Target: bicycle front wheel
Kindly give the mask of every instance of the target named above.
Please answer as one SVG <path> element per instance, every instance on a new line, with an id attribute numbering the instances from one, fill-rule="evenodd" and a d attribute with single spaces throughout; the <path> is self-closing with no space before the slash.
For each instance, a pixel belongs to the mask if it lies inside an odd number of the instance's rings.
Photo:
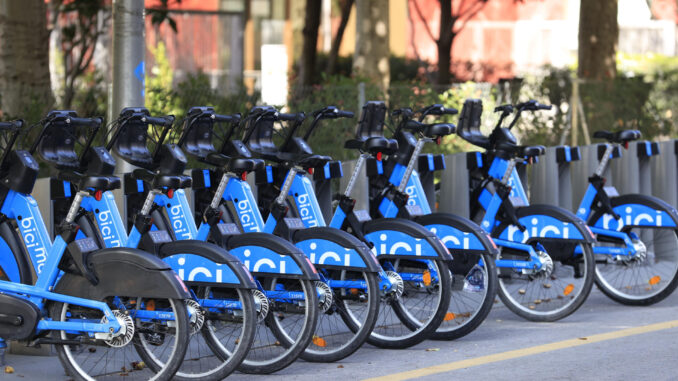
<path id="1" fill-rule="evenodd" d="M 254 341 L 250 350 L 245 359 L 238 369 L 244 373 L 267 374 L 275 372 L 288 366 L 299 357 L 312 340 L 318 318 L 318 298 L 316 290 L 313 284 L 310 280 L 269 277 L 256 277 L 264 289 L 259 292 L 260 302 L 266 305 L 266 310 L 265 316 L 260 316 L 256 327 Z M 260 313 L 264 312 L 263 308 Z"/>
<path id="2" fill-rule="evenodd" d="M 529 272 L 515 268 L 499 268 L 499 295 L 501 300 L 511 311 L 524 318 L 532 321 L 547 322 L 557 321 L 571 314 L 581 306 L 588 296 L 592 287 L 594 278 L 594 265 L 592 245 L 588 243 L 571 244 L 564 242 L 543 243 L 553 263 L 553 270 L 548 274 L 536 272 Z M 499 259 L 527 260 L 527 254 L 523 252 L 514 252 L 502 247 Z M 577 247 L 581 248 L 581 254 L 575 252 Z"/>
<path id="3" fill-rule="evenodd" d="M 206 380 L 223 379 L 235 370 L 243 360 L 252 343 L 253 339 L 256 317 L 253 298 L 249 290 L 242 289 L 200 287 L 193 290 L 200 300 L 206 300 L 210 302 L 210 307 L 204 307 L 198 301 L 190 300 L 186 302 L 190 317 L 190 336 L 187 350 L 181 366 L 173 378 L 177 380 Z M 154 355 L 147 351 L 149 346 L 140 346 L 142 357 L 153 369 L 161 366 Z"/>
<path id="4" fill-rule="evenodd" d="M 340 360 L 350 355 L 360 348 L 372 331 L 377 320 L 379 303 L 378 275 L 374 273 L 323 268 L 319 265 L 315 267 L 321 272 L 329 284 L 326 292 L 331 292 L 332 299 L 330 303 L 321 299 L 318 324 L 311 342 L 301 357 L 305 360 L 315 362 L 332 362 Z"/>
<path id="5" fill-rule="evenodd" d="M 383 348 L 402 349 L 415 345 L 430 337 L 442 322 L 449 306 L 451 291 L 451 276 L 446 264 L 440 260 L 396 259 L 380 259 L 382 266 L 387 272 L 393 283 L 397 284 L 398 290 L 383 295 L 377 323 L 368 341 L 372 344 Z"/>
<path id="6" fill-rule="evenodd" d="M 453 254 L 454 259 L 450 267 L 452 274 L 452 289 L 449 307 L 442 322 L 431 338 L 438 340 L 451 340 L 460 338 L 472 332 L 485 320 L 492 308 L 497 292 L 498 281 L 496 267 L 493 256 L 486 254 Z"/>

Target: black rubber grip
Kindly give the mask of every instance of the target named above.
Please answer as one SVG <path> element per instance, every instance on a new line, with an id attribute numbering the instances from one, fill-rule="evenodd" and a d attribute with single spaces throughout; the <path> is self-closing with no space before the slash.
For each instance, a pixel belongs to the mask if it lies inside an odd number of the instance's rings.
<path id="1" fill-rule="evenodd" d="M 450 115 L 454 115 L 458 113 L 458 110 L 454 108 L 445 108 L 444 110 L 444 114 Z"/>
<path id="2" fill-rule="evenodd" d="M 163 126 L 167 126 L 172 124 L 174 120 L 174 116 L 162 117 L 157 117 L 145 116 L 146 122 L 150 124 Z"/>
<path id="3" fill-rule="evenodd" d="M 0 130 L 10 130 L 17 129 L 21 128 L 24 124 L 24 120 L 14 120 L 16 121 L 6 122 L 0 122 Z"/>
<path id="4" fill-rule="evenodd" d="M 223 115 L 215 114 L 215 116 L 214 120 L 217 122 L 229 122 L 233 121 L 234 117 L 232 116 L 227 115 Z"/>
<path id="5" fill-rule="evenodd" d="M 538 104 L 537 108 L 543 110 L 550 110 L 552 109 L 552 105 L 550 105 Z"/>
<path id="6" fill-rule="evenodd" d="M 293 113 L 279 113 L 278 116 L 279 120 L 286 121 L 292 121 L 297 119 L 297 117 L 301 114 Z"/>
<path id="7" fill-rule="evenodd" d="M 103 121 L 102 118 L 97 117 L 91 118 L 69 117 L 70 123 L 73 125 L 92 127 L 95 127 L 101 125 Z"/>
<path id="8" fill-rule="evenodd" d="M 349 111 L 344 111 L 340 110 L 338 113 L 338 117 L 349 118 L 353 118 L 355 114 L 353 112 Z"/>

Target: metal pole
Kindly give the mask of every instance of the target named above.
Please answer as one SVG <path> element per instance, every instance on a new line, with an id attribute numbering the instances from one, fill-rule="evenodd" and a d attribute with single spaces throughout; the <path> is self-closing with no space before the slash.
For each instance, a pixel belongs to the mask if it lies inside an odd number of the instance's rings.
<path id="1" fill-rule="evenodd" d="M 145 103 L 145 30 L 144 1 L 136 0 L 113 0 L 113 74 L 112 99 L 111 106 L 108 111 L 108 121 L 116 119 L 123 107 L 143 107 Z M 131 172 L 133 167 L 125 161 L 117 159 L 116 173 L 121 174 Z M 127 203 L 120 189 L 115 194 L 119 206 L 123 205 L 122 213 L 125 221 L 127 221 Z"/>
<path id="2" fill-rule="evenodd" d="M 113 40 L 113 75 L 112 108 L 109 112 L 109 121 L 117 117 L 123 107 L 144 107 L 145 63 L 145 37 L 144 2 L 136 0 L 113 0 L 114 31 Z"/>

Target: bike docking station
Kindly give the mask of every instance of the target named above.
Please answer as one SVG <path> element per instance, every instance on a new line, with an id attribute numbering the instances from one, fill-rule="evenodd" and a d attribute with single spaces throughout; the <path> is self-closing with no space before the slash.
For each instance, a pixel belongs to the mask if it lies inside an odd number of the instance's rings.
<path id="1" fill-rule="evenodd" d="M 651 171 L 651 179 L 652 193 L 656 196 L 664 200 L 673 206 L 678 207 L 678 140 L 670 140 L 657 143 L 658 154 L 656 159 L 650 161 Z"/>

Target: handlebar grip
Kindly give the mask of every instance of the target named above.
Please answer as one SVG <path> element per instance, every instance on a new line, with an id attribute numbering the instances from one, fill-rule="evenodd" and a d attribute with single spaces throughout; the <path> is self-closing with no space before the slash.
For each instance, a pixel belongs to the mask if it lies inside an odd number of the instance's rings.
<path id="1" fill-rule="evenodd" d="M 90 127 L 96 127 L 101 125 L 103 121 L 101 117 L 87 118 L 73 117 L 69 117 L 70 122 L 72 125 L 76 125 Z"/>
<path id="2" fill-rule="evenodd" d="M 443 113 L 449 115 L 453 115 L 458 114 L 459 111 L 455 108 L 444 108 L 444 109 Z"/>
<path id="3" fill-rule="evenodd" d="M 538 104 L 537 107 L 538 109 L 545 110 L 551 110 L 553 106 L 554 105 L 550 105 Z"/>
<path id="4" fill-rule="evenodd" d="M 341 109 L 338 113 L 338 117 L 347 118 L 352 118 L 355 116 L 354 112 L 348 111 L 343 111 Z"/>
<path id="5" fill-rule="evenodd" d="M 305 116 L 303 112 L 301 113 L 279 113 L 278 115 L 278 119 L 282 121 L 292 121 L 296 120 L 301 117 L 302 118 Z"/>
<path id="6" fill-rule="evenodd" d="M 229 115 L 224 115 L 214 114 L 214 118 L 215 122 L 229 122 L 233 121 L 234 117 Z"/>
<path id="7" fill-rule="evenodd" d="M 163 117 L 157 117 L 145 116 L 146 123 L 163 126 L 168 126 L 174 123 L 174 116 L 169 115 L 171 116 Z"/>
<path id="8" fill-rule="evenodd" d="M 10 130 L 19 129 L 24 126 L 24 121 L 20 119 L 18 120 L 7 122 L 0 122 L 0 130 Z"/>
<path id="9" fill-rule="evenodd" d="M 404 127 L 404 128 L 408 129 L 417 130 L 421 129 L 424 125 L 424 124 L 415 120 L 408 120 Z"/>

